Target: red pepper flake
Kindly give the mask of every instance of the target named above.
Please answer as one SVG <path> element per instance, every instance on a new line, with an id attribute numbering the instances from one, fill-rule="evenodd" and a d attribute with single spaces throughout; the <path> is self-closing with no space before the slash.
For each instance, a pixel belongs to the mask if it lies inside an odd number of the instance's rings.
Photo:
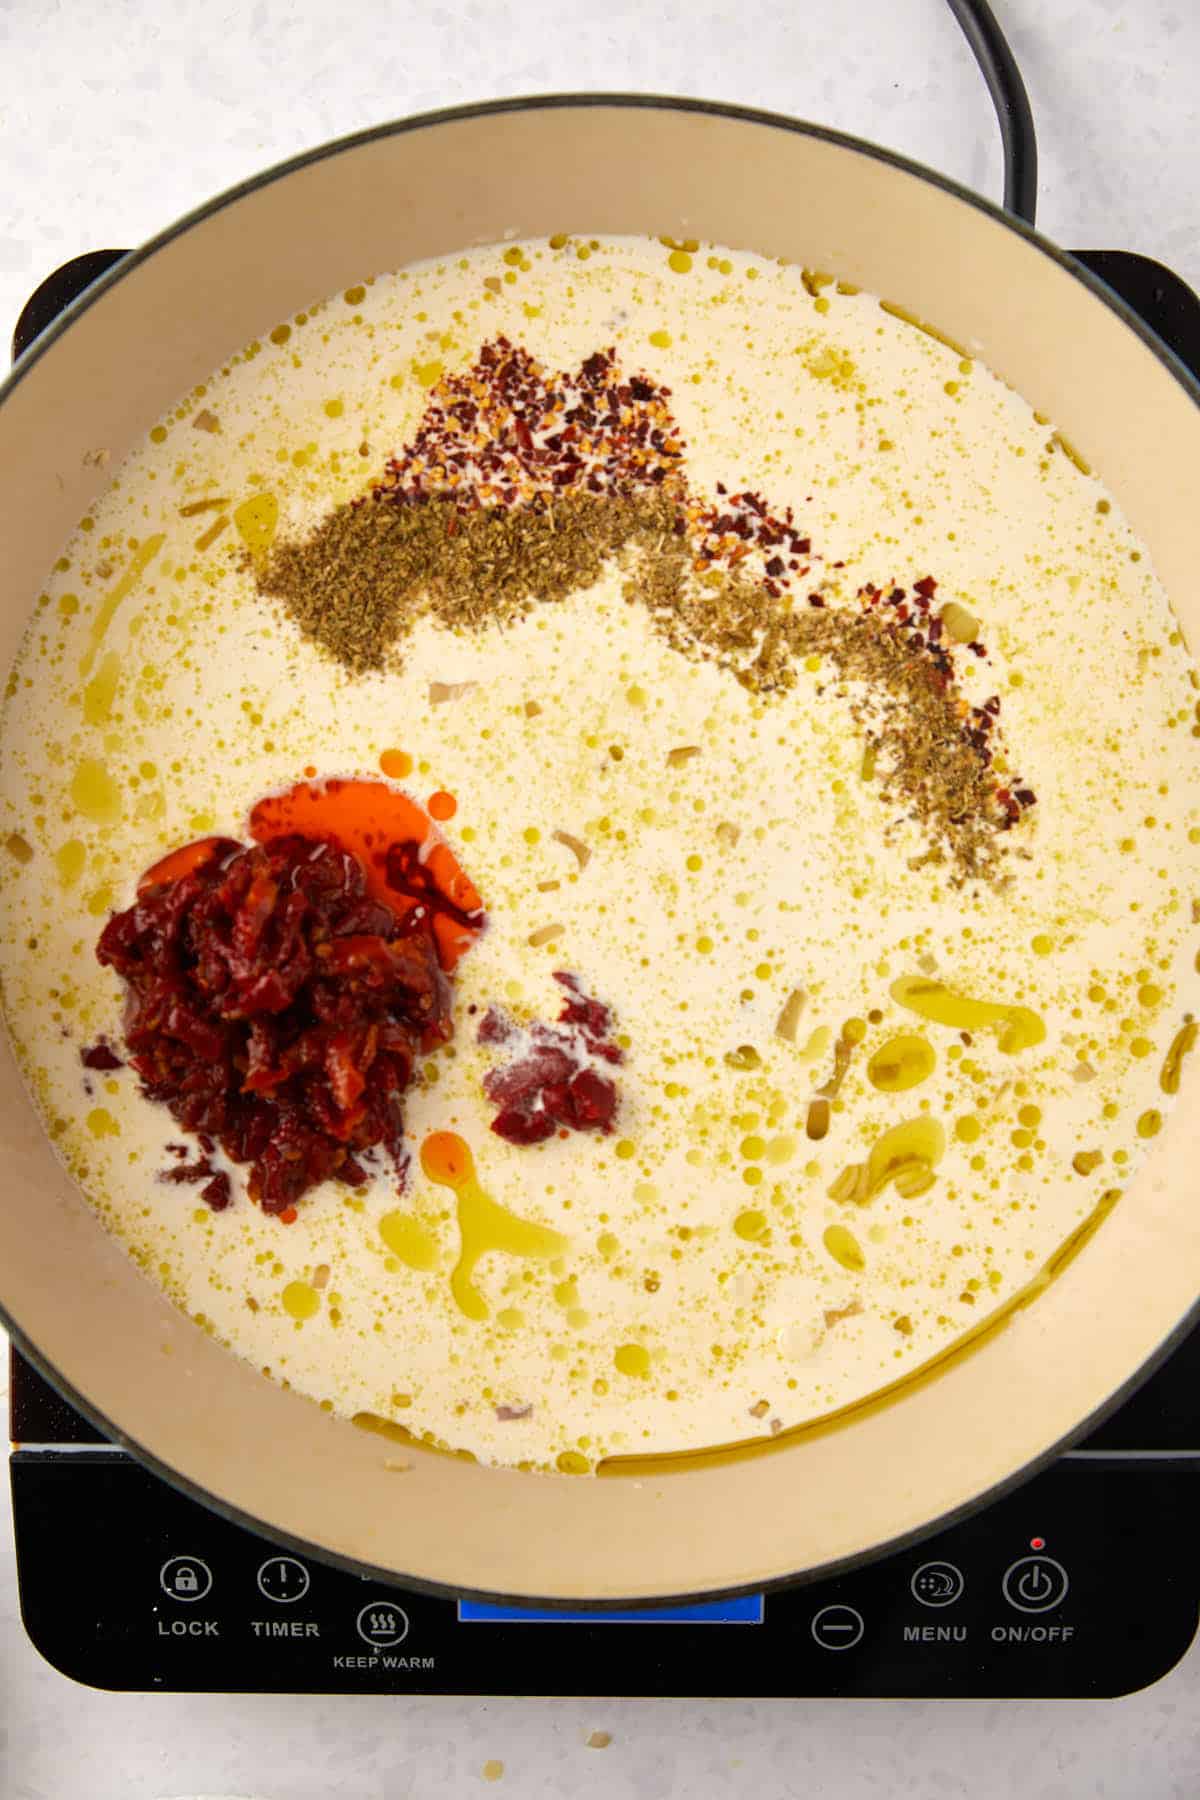
<path id="1" fill-rule="evenodd" d="M 124 1066 L 122 1061 L 112 1050 L 102 1037 L 93 1045 L 80 1051 L 81 1061 L 84 1067 L 96 1071 L 112 1071 Z"/>
<path id="2" fill-rule="evenodd" d="M 721 483 L 716 487 L 723 504 L 705 507 L 700 501 L 689 501 L 685 513 L 695 541 L 695 567 L 701 571 L 721 565 L 742 571 L 747 556 L 757 551 L 762 557 L 761 570 L 765 591 L 774 599 L 791 583 L 793 570 L 799 578 L 808 572 L 808 565 L 801 569 L 799 560 L 811 554 L 811 540 L 797 529 L 792 508 L 786 506 L 780 514 L 773 513 L 764 498 L 752 490 L 729 496 Z"/>
<path id="3" fill-rule="evenodd" d="M 403 506 L 452 495 L 460 511 L 545 502 L 570 491 L 629 496 L 668 483 L 682 488 L 683 441 L 668 406 L 671 391 L 640 374 L 624 380 L 611 349 L 593 352 L 575 372 L 549 372 L 526 350 L 501 336 L 483 345 L 472 367 L 439 380 L 412 441 L 386 464 L 382 478 L 372 490 L 374 500 Z"/>

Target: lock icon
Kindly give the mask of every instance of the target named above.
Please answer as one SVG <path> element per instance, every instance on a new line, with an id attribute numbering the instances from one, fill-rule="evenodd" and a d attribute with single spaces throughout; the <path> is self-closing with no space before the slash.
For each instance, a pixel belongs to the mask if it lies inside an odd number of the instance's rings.
<path id="1" fill-rule="evenodd" d="M 171 1599 L 180 1603 L 193 1604 L 202 1601 L 211 1591 L 213 1584 L 212 1571 L 203 1559 L 186 1554 L 169 1557 L 162 1565 L 159 1574 L 160 1589 Z"/>

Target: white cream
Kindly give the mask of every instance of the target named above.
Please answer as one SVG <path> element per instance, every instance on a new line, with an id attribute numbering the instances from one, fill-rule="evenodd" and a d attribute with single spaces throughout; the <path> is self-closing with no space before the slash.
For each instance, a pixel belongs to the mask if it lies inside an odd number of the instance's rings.
<path id="1" fill-rule="evenodd" d="M 245 1357 L 340 1413 L 372 1413 L 493 1461 L 584 1466 L 610 1455 L 692 1448 L 786 1429 L 869 1394 L 925 1362 L 1014 1296 L 1137 1162 L 1169 1043 L 1200 997 L 1190 905 L 1200 883 L 1200 812 L 1192 667 L 1159 583 L 1113 501 L 1053 446 L 1024 399 L 863 295 L 808 295 L 797 272 L 718 250 L 679 274 L 661 244 L 614 239 L 581 260 L 574 245 L 491 248 L 349 289 L 235 358 L 128 459 L 46 583 L 4 712 L 0 842 L 15 833 L 33 857 L 2 857 L 0 961 L 9 1026 L 36 1099 L 95 1210 L 177 1302 Z M 560 369 L 602 347 L 671 386 L 693 488 L 755 487 L 795 515 L 847 588 L 928 574 L 980 619 L 992 662 L 965 671 L 972 700 L 999 692 L 1008 756 L 1037 793 L 1007 889 L 954 890 L 944 869 L 908 867 L 923 842 L 860 777 L 863 741 L 820 668 L 770 703 L 667 648 L 611 571 L 591 592 L 474 637 L 419 626 L 396 673 L 352 681 L 257 597 L 229 527 L 200 550 L 205 531 L 256 492 L 276 495 L 289 533 L 353 494 L 411 434 L 433 383 L 500 332 Z M 392 747 L 415 757 L 410 791 L 458 796 L 447 834 L 485 899 L 491 925 L 456 977 L 457 1041 L 407 1103 L 414 1150 L 430 1130 L 458 1131 L 492 1197 L 569 1240 L 551 1264 L 491 1254 L 477 1272 L 490 1317 L 467 1320 L 449 1291 L 459 1243 L 453 1195 L 418 1170 L 402 1198 L 382 1175 L 362 1199 L 333 1184 L 305 1198 L 293 1227 L 262 1216 L 241 1191 L 223 1215 L 156 1179 L 181 1133 L 126 1072 L 85 1078 L 78 1051 L 103 1031 L 119 1040 L 120 986 L 92 955 L 104 917 L 162 852 L 204 832 L 243 835 L 248 806 L 304 772 L 372 774 Z M 618 1132 L 514 1149 L 491 1134 L 479 1080 L 497 1055 L 474 1044 L 470 1005 L 553 1019 L 561 967 L 612 1006 L 627 1046 Z M 828 1187 L 891 1126 L 927 1115 L 944 1125 L 948 1145 L 928 1191 L 906 1199 L 889 1184 L 865 1208 L 831 1200 Z M 896 1004 L 892 982 L 934 968 L 955 991 L 1035 1009 L 1048 1030 L 1037 1048 L 1004 1055 L 992 1029 L 961 1036 Z M 879 1093 L 865 1078 L 869 1056 L 898 1032 L 923 1034 L 937 1055 L 934 1074 L 907 1093 Z M 805 1137 L 809 1099 L 832 1073 L 832 1038 L 852 1019 L 866 1027 L 821 1142 Z M 414 1271 L 388 1250 L 378 1222 L 401 1209 L 433 1238 L 434 1267 Z M 315 1314 L 293 1319 L 282 1294 L 328 1265 Z M 774 1034 L 793 988 L 808 995 L 795 1045 Z M 96 641 L 104 601 L 137 557 L 147 562 Z M 844 1267 L 826 1245 L 830 1226 L 853 1233 L 863 1269 Z M 479 685 L 433 705 L 430 681 Z M 208 495 L 230 504 L 182 519 L 178 509 Z M 724 1057 L 754 1046 L 760 1066 L 738 1071 Z M 556 828 L 590 845 L 583 870 Z M 547 948 L 527 940 L 551 922 L 564 930 Z M 1097 1150 L 1104 1159 L 1081 1176 L 1072 1159 Z"/>

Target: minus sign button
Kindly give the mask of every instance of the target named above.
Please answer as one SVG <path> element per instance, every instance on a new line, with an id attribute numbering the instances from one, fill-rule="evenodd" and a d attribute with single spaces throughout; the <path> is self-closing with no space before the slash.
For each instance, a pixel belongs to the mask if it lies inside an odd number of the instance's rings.
<path id="1" fill-rule="evenodd" d="M 863 1638 L 865 1626 L 861 1614 L 855 1609 L 845 1605 L 835 1604 L 822 1608 L 811 1620 L 811 1635 L 819 1647 L 829 1650 L 840 1651 L 852 1648 Z"/>

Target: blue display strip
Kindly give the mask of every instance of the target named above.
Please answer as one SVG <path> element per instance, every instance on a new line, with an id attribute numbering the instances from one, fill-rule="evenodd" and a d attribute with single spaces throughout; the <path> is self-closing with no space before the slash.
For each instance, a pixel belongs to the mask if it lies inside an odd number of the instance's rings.
<path id="1" fill-rule="evenodd" d="M 763 1595 L 749 1595 L 729 1599 L 676 1606 L 608 1611 L 582 1611 L 572 1612 L 522 1607 L 510 1607 L 464 1600 L 458 1602 L 459 1622 L 512 1623 L 566 1623 L 607 1624 L 618 1623 L 761 1624 L 764 1612 Z"/>

